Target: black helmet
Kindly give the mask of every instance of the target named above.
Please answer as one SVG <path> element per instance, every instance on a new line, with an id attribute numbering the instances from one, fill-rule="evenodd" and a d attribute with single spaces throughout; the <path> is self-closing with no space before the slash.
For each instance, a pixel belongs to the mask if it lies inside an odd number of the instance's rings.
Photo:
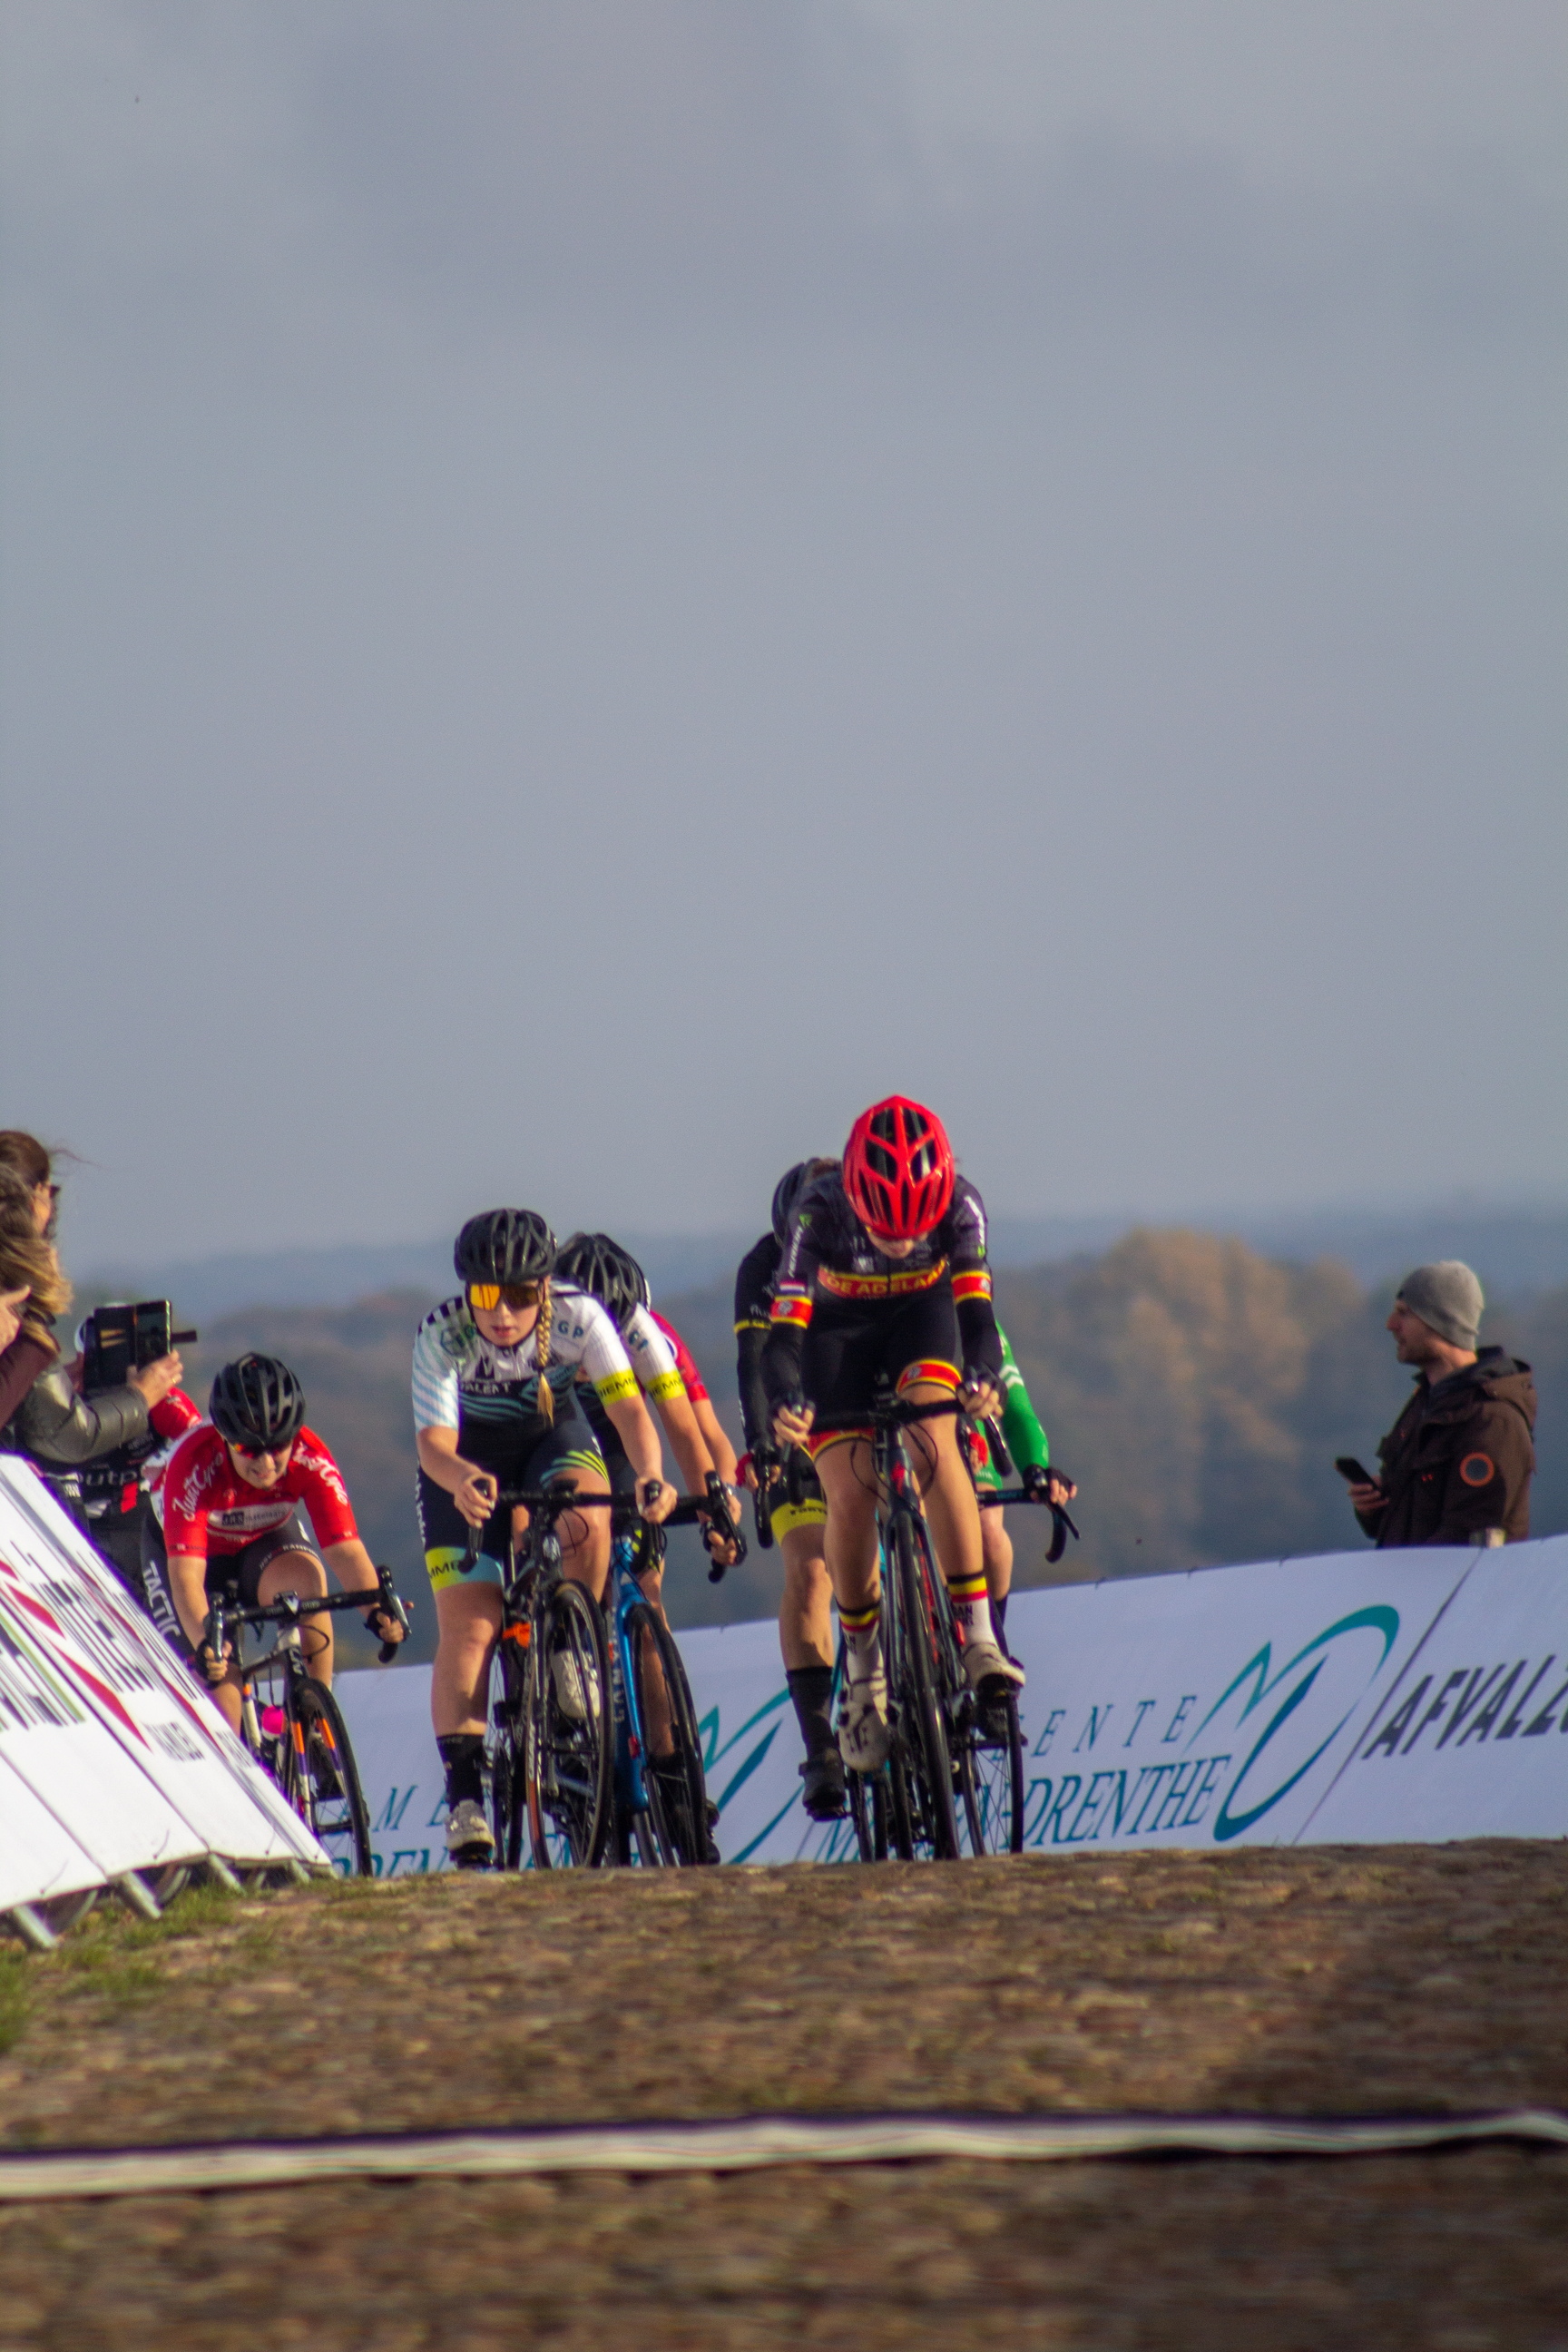
<path id="1" fill-rule="evenodd" d="M 819 1175 L 840 1165 L 839 1160 L 830 1157 L 815 1157 L 795 1164 L 779 1181 L 773 1198 L 772 1221 L 774 1236 L 782 1246 L 787 1236 L 789 1224 L 803 1192 Z"/>
<path id="2" fill-rule="evenodd" d="M 209 1397 L 209 1418 L 223 1436 L 237 1445 L 276 1450 L 291 1443 L 302 1426 L 305 1414 L 305 1396 L 294 1374 L 280 1360 L 251 1352 L 219 1369 Z"/>
<path id="3" fill-rule="evenodd" d="M 561 1277 L 599 1299 L 618 1325 L 623 1324 L 638 1307 L 649 1305 L 649 1289 L 641 1267 L 631 1255 L 606 1234 L 578 1232 L 561 1246 L 555 1267 Z"/>
<path id="4" fill-rule="evenodd" d="M 454 1249 L 455 1270 L 465 1285 L 473 1282 L 514 1285 L 542 1281 L 553 1269 L 556 1252 L 555 1239 L 544 1219 L 533 1211 L 505 1208 L 485 1212 L 468 1220 L 459 1233 Z"/>

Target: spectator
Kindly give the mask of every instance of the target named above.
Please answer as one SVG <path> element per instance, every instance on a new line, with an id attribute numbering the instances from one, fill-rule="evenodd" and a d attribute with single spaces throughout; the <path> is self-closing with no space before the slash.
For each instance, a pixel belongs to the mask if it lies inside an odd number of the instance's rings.
<path id="1" fill-rule="evenodd" d="M 30 1192 L 37 1233 L 47 1241 L 55 1241 L 60 1188 L 53 1174 L 53 1153 L 36 1138 L 24 1130 L 0 1130 L 0 1168 L 13 1172 Z"/>
<path id="2" fill-rule="evenodd" d="M 0 1433 L 6 1430 L 41 1373 L 53 1363 L 59 1353 L 50 1328 L 54 1319 L 70 1302 L 70 1290 L 60 1272 L 52 1244 L 41 1235 L 32 1186 L 0 1159 Z"/>
<path id="3" fill-rule="evenodd" d="M 138 1486 L 141 1464 L 165 1438 L 176 1437 L 195 1411 L 190 1407 L 175 1426 L 160 1433 L 152 1416 L 177 1387 L 183 1367 L 176 1352 L 134 1372 L 128 1382 L 84 1399 L 77 1386 L 79 1360 L 62 1365 L 51 1326 L 70 1302 L 70 1287 L 61 1272 L 53 1243 L 58 1194 L 49 1154 L 37 1139 L 19 1130 L 0 1131 L 0 1293 L 22 1316 L 22 1328 L 0 1360 L 0 1451 L 21 1454 L 38 1468 L 62 1504 L 96 1540 L 105 1532 L 83 1511 L 81 1465 L 116 1458 L 138 1465 L 126 1479 Z M 142 1508 L 119 1551 L 100 1540 L 99 1547 L 138 1599 L 142 1597 L 140 1565 Z"/>
<path id="4" fill-rule="evenodd" d="M 1394 1338 L 1398 1361 L 1417 1367 L 1415 1391 L 1379 1449 L 1383 1475 L 1377 1482 L 1352 1485 L 1349 1494 L 1361 1527 L 1381 1548 L 1520 1541 L 1529 1534 L 1529 1487 L 1535 1465 L 1532 1440 L 1537 1398 L 1531 1367 L 1493 1346 L 1479 1347 L 1483 1293 L 1478 1276 L 1460 1261 L 1445 1261 L 1415 1268 L 1402 1286 L 1385 1326 Z"/>

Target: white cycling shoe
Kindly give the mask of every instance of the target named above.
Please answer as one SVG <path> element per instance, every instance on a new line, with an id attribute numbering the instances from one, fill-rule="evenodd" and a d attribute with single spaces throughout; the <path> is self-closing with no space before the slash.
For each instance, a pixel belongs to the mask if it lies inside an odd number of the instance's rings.
<path id="1" fill-rule="evenodd" d="M 972 1691 L 999 1697 L 1024 1685 L 1026 1679 L 1024 1669 L 1005 1653 L 994 1639 L 973 1639 L 965 1642 L 963 1651 L 963 1663 Z"/>
<path id="2" fill-rule="evenodd" d="M 584 1673 L 577 1658 L 563 1650 L 553 1654 L 551 1664 L 557 1702 L 563 1714 L 572 1722 L 582 1724 L 592 1718 L 596 1721 L 600 1712 L 600 1696 L 596 1675 Z"/>
<path id="3" fill-rule="evenodd" d="M 841 1697 L 837 1730 L 840 1755 L 847 1769 L 863 1775 L 877 1772 L 886 1763 L 891 1740 L 887 1721 L 887 1691 L 885 1672 L 879 1664 L 868 1678 L 846 1684 Z"/>
<path id="4" fill-rule="evenodd" d="M 464 1800 L 450 1812 L 446 1827 L 446 1841 L 448 1853 L 458 1867 L 483 1868 L 493 1860 L 495 1850 L 494 1837 L 483 1806 L 474 1800 Z"/>

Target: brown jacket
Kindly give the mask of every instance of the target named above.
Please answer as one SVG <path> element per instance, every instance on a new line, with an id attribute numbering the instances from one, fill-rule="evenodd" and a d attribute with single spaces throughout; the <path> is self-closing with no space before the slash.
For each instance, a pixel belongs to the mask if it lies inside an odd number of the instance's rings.
<path id="1" fill-rule="evenodd" d="M 1535 1465 L 1532 1436 L 1537 1395 L 1530 1366 L 1490 1346 L 1480 1351 L 1475 1363 L 1431 1386 L 1423 1371 L 1404 1412 L 1379 1447 L 1387 1507 L 1379 1513 L 1357 1517 L 1380 1548 L 1471 1544 L 1486 1529 L 1500 1526 L 1510 1542 L 1529 1534 L 1529 1487 Z"/>

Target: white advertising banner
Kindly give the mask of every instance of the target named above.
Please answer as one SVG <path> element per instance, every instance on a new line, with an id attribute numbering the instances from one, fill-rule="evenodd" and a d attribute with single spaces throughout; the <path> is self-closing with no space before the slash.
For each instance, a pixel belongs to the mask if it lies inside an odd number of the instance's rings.
<path id="1" fill-rule="evenodd" d="M 10 1675 L 16 1703 L 7 1707 L 0 1689 L 0 1750 L 106 1876 L 214 1853 L 244 1865 L 296 1859 L 319 1865 L 326 1857 L 300 1822 L 52 1496 L 24 1463 L 0 1460 L 0 1676 Z"/>
<path id="2" fill-rule="evenodd" d="M 0 1745 L 0 1913 L 18 1905 L 73 1894 L 102 1883 L 104 1874 L 25 1780 L 12 1769 Z"/>
<path id="3" fill-rule="evenodd" d="M 1557 1746 L 1568 1708 L 1568 1536 L 1497 1550 L 1364 1551 L 1018 1593 L 1008 1611 L 1007 1637 L 1029 1675 L 1022 1708 L 1026 1753 L 1026 1846 L 1037 1851 L 1451 1838 L 1479 1833 L 1568 1836 L 1568 1745 Z M 771 1621 L 679 1636 L 702 1728 L 710 1792 L 721 1810 L 718 1839 L 726 1861 L 840 1860 L 853 1853 L 847 1824 L 812 1824 L 799 1807 L 801 1746 Z M 350 1674 L 339 1684 L 371 1808 L 378 1868 L 389 1875 L 444 1866 L 442 1777 L 428 1718 L 429 1668 Z"/>

